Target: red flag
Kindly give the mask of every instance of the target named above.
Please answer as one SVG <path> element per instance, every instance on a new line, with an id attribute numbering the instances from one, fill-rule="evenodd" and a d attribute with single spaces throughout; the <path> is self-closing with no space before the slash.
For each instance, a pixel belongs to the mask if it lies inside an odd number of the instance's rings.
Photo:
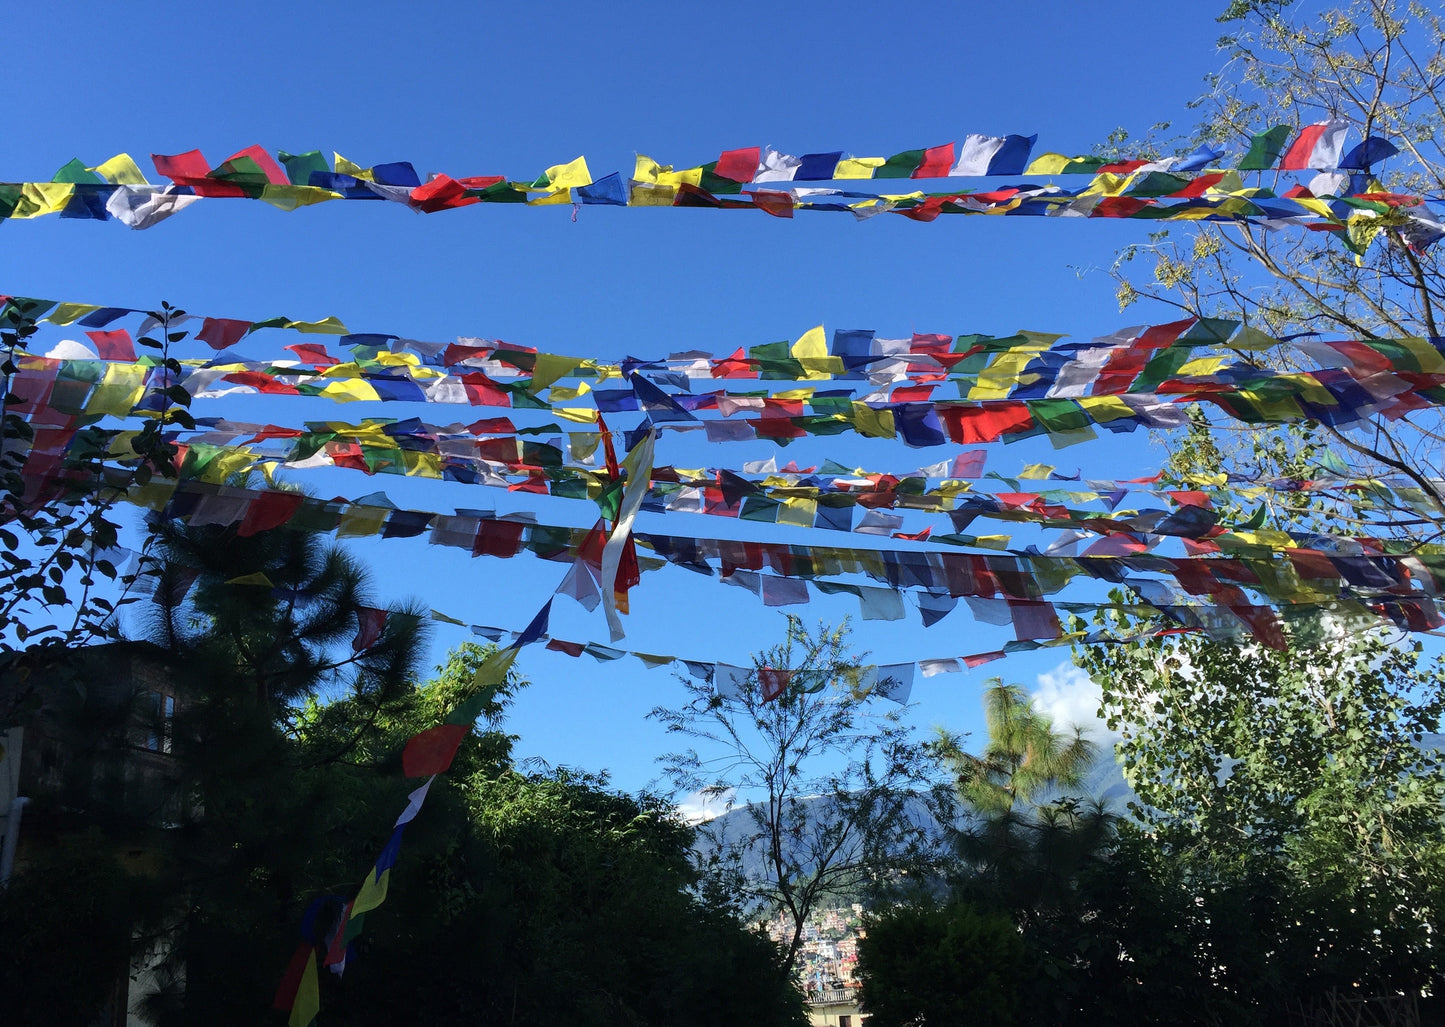
<path id="1" fill-rule="evenodd" d="M 510 392 L 480 372 L 472 372 L 459 376 L 470 404 L 475 406 L 508 407 L 512 406 Z"/>
<path id="2" fill-rule="evenodd" d="M 320 344 L 299 343 L 283 347 L 284 349 L 293 352 L 300 359 L 315 365 L 328 366 L 339 364 L 339 360 L 328 353 L 324 345 Z"/>
<path id="3" fill-rule="evenodd" d="M 383 630 L 387 617 L 387 610 L 365 607 L 361 607 L 358 611 L 358 632 L 352 643 L 354 652 L 360 652 L 369 648 L 376 642 Z"/>
<path id="4" fill-rule="evenodd" d="M 1278 617 L 1272 608 L 1263 606 L 1243 605 L 1231 605 L 1230 608 L 1249 628 L 1253 637 L 1271 649 L 1284 650 L 1288 648 Z"/>
<path id="5" fill-rule="evenodd" d="M 346 904 L 334 933 L 331 938 L 325 955 L 322 961 L 323 966 L 333 966 L 345 962 L 347 941 L 346 936 L 346 928 L 349 922 L 354 904 L 354 900 Z"/>
<path id="6" fill-rule="evenodd" d="M 227 158 L 223 165 L 244 158 L 254 161 L 270 185 L 289 185 L 290 181 L 286 173 L 270 154 L 258 145 L 253 145 Z"/>
<path id="7" fill-rule="evenodd" d="M 480 197 L 466 195 L 466 188 L 460 183 L 443 174 L 437 174 L 428 182 L 411 190 L 412 204 L 424 212 L 434 212 L 469 205 L 480 202 Z"/>
<path id="8" fill-rule="evenodd" d="M 294 1006 L 295 997 L 308 962 L 314 950 L 310 942 L 302 942 L 298 946 L 279 985 L 273 1001 L 273 1008 L 280 1010 L 289 1010 Z"/>
<path id="9" fill-rule="evenodd" d="M 233 345 L 246 335 L 252 326 L 251 322 L 241 320 L 206 317 L 196 337 L 218 351 Z"/>
<path id="10" fill-rule="evenodd" d="M 1091 216 L 1096 217 L 1108 217 L 1125 218 L 1130 217 L 1145 208 L 1154 205 L 1155 201 L 1143 198 L 1120 196 L 1106 197 L 1095 206 Z"/>
<path id="11" fill-rule="evenodd" d="M 953 442 L 963 444 L 977 444 L 995 441 L 1003 435 L 1026 430 L 1034 424 L 1032 413 L 1024 403 L 1019 401 L 1004 401 L 983 406 L 937 406 L 937 413 L 947 428 Z"/>
<path id="12" fill-rule="evenodd" d="M 414 736 L 407 742 L 402 758 L 404 775 L 408 778 L 424 777 L 445 772 L 449 768 L 468 729 L 466 725 L 439 724 Z"/>
<path id="13" fill-rule="evenodd" d="M 787 192 L 772 190 L 756 190 L 750 193 L 756 207 L 773 216 L 792 219 L 794 215 L 794 200 L 792 195 Z"/>
<path id="14" fill-rule="evenodd" d="M 945 145 L 925 149 L 922 161 L 910 176 L 915 179 L 946 178 L 955 162 L 955 148 L 953 142 Z"/>
<path id="15" fill-rule="evenodd" d="M 89 331 L 85 333 L 96 347 L 98 353 L 103 359 L 121 361 L 135 361 L 136 357 L 130 333 L 124 329 L 110 331 Z"/>
<path id="16" fill-rule="evenodd" d="M 304 501 L 303 494 L 281 491 L 262 491 L 251 503 L 237 531 L 238 536 L 246 537 L 287 524 Z"/>
<path id="17" fill-rule="evenodd" d="M 784 669 L 762 668 L 757 672 L 762 696 L 764 702 L 773 701 L 782 695 L 790 681 L 791 671 Z"/>
<path id="18" fill-rule="evenodd" d="M 159 174 L 176 182 L 198 178 L 204 178 L 211 169 L 201 152 L 197 149 L 174 155 L 152 155 L 152 160 Z"/>
<path id="19" fill-rule="evenodd" d="M 520 546 L 525 526 L 521 521 L 481 521 L 478 535 L 473 546 L 473 556 L 489 555 L 505 558 L 515 556 Z"/>
<path id="20" fill-rule="evenodd" d="M 597 421 L 603 444 L 606 466 L 609 476 L 614 481 L 620 478 L 620 467 L 617 459 L 611 431 L 608 428 L 600 412 Z"/>
<path id="21" fill-rule="evenodd" d="M 757 171 L 761 152 L 759 146 L 722 152 L 714 172 L 718 177 L 741 183 L 751 182 Z"/>

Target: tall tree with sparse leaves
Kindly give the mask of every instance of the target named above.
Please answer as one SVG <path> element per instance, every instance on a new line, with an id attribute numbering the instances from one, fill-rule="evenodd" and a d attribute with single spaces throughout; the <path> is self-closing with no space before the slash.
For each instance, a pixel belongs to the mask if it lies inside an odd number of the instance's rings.
<path id="1" fill-rule="evenodd" d="M 869 895 L 890 888 L 902 874 L 930 869 L 937 861 L 933 815 L 952 806 L 928 747 L 914 740 L 902 719 L 902 708 L 877 695 L 894 684 L 849 649 L 846 626 L 808 631 L 799 618 L 789 616 L 783 642 L 754 656 L 754 667 L 730 681 L 683 679 L 690 701 L 680 708 L 657 708 L 650 715 L 695 745 L 661 759 L 680 792 L 700 792 L 712 798 L 735 797 L 743 809 L 702 827 L 714 873 L 726 881 L 718 893 L 733 896 L 746 916 L 784 915 L 790 928 L 779 971 L 791 976 L 809 915 L 830 897 Z M 749 874 L 745 862 L 763 867 Z"/>

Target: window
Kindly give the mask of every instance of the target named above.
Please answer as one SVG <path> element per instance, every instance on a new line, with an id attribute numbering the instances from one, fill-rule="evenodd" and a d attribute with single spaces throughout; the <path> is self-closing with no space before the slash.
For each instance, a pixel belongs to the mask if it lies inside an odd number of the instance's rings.
<path id="1" fill-rule="evenodd" d="M 170 754 L 172 750 L 172 726 L 175 710 L 175 701 L 174 696 L 156 691 L 149 691 L 146 696 L 147 702 L 146 716 L 147 718 L 145 748 L 150 751 Z"/>

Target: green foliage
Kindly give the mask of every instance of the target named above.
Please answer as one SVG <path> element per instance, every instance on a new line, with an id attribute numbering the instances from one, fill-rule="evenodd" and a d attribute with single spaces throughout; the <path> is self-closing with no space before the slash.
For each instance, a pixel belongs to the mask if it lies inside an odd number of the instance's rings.
<path id="1" fill-rule="evenodd" d="M 399 770 L 401 749 L 408 738 L 437 724 L 446 722 L 459 710 L 476 708 L 478 726 L 464 738 L 449 773 L 454 777 L 468 777 L 476 773 L 498 774 L 512 765 L 511 749 L 516 738 L 500 729 L 506 712 L 518 691 L 529 683 L 513 668 L 500 688 L 485 696 L 479 695 L 474 675 L 483 662 L 497 650 L 495 646 L 464 642 L 450 651 L 446 661 L 435 668 L 431 678 L 376 701 L 363 693 L 325 700 L 312 695 L 293 716 L 290 725 L 302 746 L 307 763 L 339 762 L 362 770 L 359 780 L 379 769 Z"/>
<path id="2" fill-rule="evenodd" d="M 1350 0 L 1330 6 L 1289 4 L 1275 0 L 1232 0 L 1220 18 L 1230 30 L 1219 44 L 1227 62 L 1193 106 L 1202 116 L 1193 141 L 1239 150 L 1256 134 L 1282 124 L 1294 130 L 1330 118 L 1349 124 L 1349 146 L 1373 135 L 1397 147 L 1398 154 L 1365 171 L 1355 189 L 1430 197 L 1445 189 L 1445 94 L 1445 22 L 1437 9 L 1397 0 Z M 1111 269 L 1121 310 L 1147 299 L 1168 308 L 1167 313 L 1239 319 L 1250 329 L 1275 337 L 1440 337 L 1441 247 L 1421 245 L 1426 237 L 1406 206 L 1387 213 L 1358 209 L 1326 231 L 1272 230 L 1247 225 L 1204 224 L 1179 235 L 1159 234 L 1123 250 Z M 1241 436 L 1239 444 L 1221 446 L 1224 467 L 1245 480 L 1262 481 L 1258 449 L 1286 448 L 1285 457 L 1302 453 L 1301 442 L 1315 447 L 1314 458 L 1329 457 L 1330 472 L 1362 477 L 1390 474 L 1407 477 L 1420 495 L 1410 502 L 1392 502 L 1388 492 L 1373 496 L 1363 510 L 1337 509 L 1349 525 L 1406 544 L 1437 540 L 1445 521 L 1445 491 L 1429 469 L 1440 466 L 1444 436 L 1438 411 L 1424 410 L 1393 420 L 1375 416 L 1361 433 L 1314 422 L 1289 431 L 1227 427 Z M 1275 348 L 1239 350 L 1243 360 L 1283 371 L 1316 366 L 1313 356 L 1288 340 Z M 1290 184 L 1271 171 L 1247 184 L 1281 191 Z"/>
<path id="3" fill-rule="evenodd" d="M 1108 914 L 1100 907 L 1114 896 L 1101 896 L 1093 884 L 1106 867 L 1113 848 L 1116 821 L 1100 801 L 1090 801 L 1075 794 L 1097 757 L 1097 748 L 1077 726 L 1061 729 L 1034 707 L 1022 687 L 994 679 L 983 695 L 989 736 L 980 755 L 967 754 L 956 739 L 944 734 L 937 745 L 954 774 L 968 819 L 954 837 L 961 866 L 951 884 L 952 901 L 1008 918 L 1021 939 L 1029 976 L 1050 978 L 1052 986 L 1045 992 L 1019 993 L 1019 1022 L 1057 1022 L 1083 1007 L 1088 982 L 1097 979 L 1117 984 L 1118 949 L 1098 943 L 1096 921 Z"/>
<path id="4" fill-rule="evenodd" d="M 153 995 L 149 1011 L 159 1025 L 259 1022 L 308 905 L 318 900 L 315 933 L 323 938 L 387 839 L 396 813 L 417 783 L 402 778 L 399 756 L 409 736 L 456 716 L 477 717 L 485 727 L 468 735 L 448 774 L 433 782 L 423 814 L 409 825 L 384 906 L 368 913 L 344 979 L 322 974 L 326 1015 L 350 1024 L 509 1022 L 662 1025 L 695 1016 L 698 1023 L 801 1022 L 801 997 L 773 973 L 775 947 L 692 897 L 691 833 L 660 800 L 612 793 L 603 779 L 565 773 L 525 776 L 512 768 L 512 738 L 501 730 L 506 708 L 524 681 L 514 672 L 500 688 L 479 693 L 475 673 L 493 649 L 465 643 L 422 685 L 409 674 L 418 647 L 414 613 L 393 609 L 377 642 L 360 653 L 349 644 L 370 601 L 358 566 L 310 536 L 279 532 L 243 539 L 209 530 L 167 528 L 155 631 L 176 653 L 193 705 L 177 722 L 177 750 L 200 801 L 176 842 L 175 869 L 188 905 L 177 929 L 172 984 Z M 720 965 L 756 982 L 740 988 L 716 975 Z M 200 572 L 185 601 L 169 584 Z M 259 571 L 275 588 L 232 583 Z"/>
<path id="5" fill-rule="evenodd" d="M 380 1025 L 417 1019 L 439 1024 L 494 1022 L 541 1025 L 563 1023 L 635 1025 L 769 1023 L 805 1023 L 800 993 L 774 973 L 775 946 L 743 928 L 724 911 L 707 908 L 689 892 L 692 830 L 676 820 L 669 805 L 649 796 L 631 797 L 607 790 L 604 779 L 562 771 L 548 775 L 474 775 L 456 786 L 468 814 L 462 823 L 452 819 L 444 847 L 433 823 L 408 843 L 410 854 L 393 886 L 405 899 L 368 915 L 368 931 L 358 950 L 359 965 L 323 999 L 341 1022 Z"/>
<path id="6" fill-rule="evenodd" d="M 132 926 L 141 923 L 155 883 L 129 875 L 120 864 L 115 846 L 97 831 L 57 842 L 20 867 L 6 889 L 0 890 L 0 995 L 4 996 L 6 1022 L 18 1024 L 80 1024 L 92 1022 L 95 1012 L 111 999 L 116 977 L 128 968 L 132 945 Z"/>
<path id="7" fill-rule="evenodd" d="M 913 1025 L 950 1025 L 976 1022 L 1002 1026 L 1015 1022 L 1019 1012 L 1022 992 L 1029 986 L 1023 938 L 1007 916 L 980 912 L 965 903 L 953 902 L 943 905 L 925 901 L 888 908 L 865 917 L 865 935 L 859 939 L 859 973 L 862 1003 L 873 1027 L 909 1027 Z"/>
<path id="8" fill-rule="evenodd" d="M 23 414 L 25 406 L 36 401 L 32 384 L 19 384 L 26 343 L 35 333 L 34 308 L 9 300 L 0 312 L 0 544 L 0 679 L 4 683 L 0 723 L 11 723 L 33 712 L 38 693 L 30 670 L 81 644 L 120 638 L 116 611 L 137 599 L 130 593 L 137 574 L 118 570 L 115 551 L 120 525 L 113 510 L 131 484 L 143 484 L 156 474 L 174 475 L 174 446 L 163 434 L 164 425 L 191 422 L 170 391 L 188 395 L 170 385 L 167 372 L 181 368 L 169 354 L 169 344 L 186 336 L 184 332 L 167 332 L 150 388 L 139 407 L 151 415 L 140 431 L 123 433 L 81 423 L 84 419 L 42 419 L 38 426 Z M 185 313 L 167 306 L 152 315 L 163 328 Z"/>
<path id="9" fill-rule="evenodd" d="M 263 1018 L 276 982 L 277 963 L 294 945 L 300 914 L 312 895 L 353 877 L 375 857 L 407 789 L 401 779 L 377 780 L 374 760 L 381 713 L 408 698 L 422 641 L 417 610 L 389 609 L 384 626 L 374 643 L 358 651 L 352 641 L 374 605 L 361 566 L 316 535 L 282 529 L 243 537 L 230 528 L 156 524 L 160 558 L 149 629 L 177 702 L 172 745 L 176 792 L 174 828 L 167 832 L 165 877 L 172 889 L 170 952 L 147 1010 L 156 1024 L 253 1023 Z M 333 732 L 302 737 L 305 710 L 323 695 L 350 703 L 355 715 Z M 392 762 L 400 742 L 394 735 L 383 746 Z M 235 579 L 269 581 L 269 585 L 235 583 Z"/>
<path id="10" fill-rule="evenodd" d="M 691 701 L 678 709 L 656 708 L 650 716 L 701 746 L 660 758 L 678 791 L 737 798 L 744 806 L 741 830 L 725 835 L 727 820 L 714 821 L 701 829 L 711 854 L 708 869 L 714 896 L 730 896 L 744 915 L 765 917 L 784 912 L 793 930 L 779 970 L 790 977 L 808 917 L 827 896 L 869 896 L 885 891 L 902 875 L 928 870 L 938 861 L 926 816 L 919 817 L 919 807 L 942 811 L 952 807 L 946 790 L 937 785 L 935 759 L 927 747 L 914 741 L 901 719 L 901 708 L 877 711 L 878 697 L 861 688 L 860 657 L 848 650 L 846 626 L 809 632 L 798 618 L 788 617 L 785 641 L 754 657 L 754 669 L 735 690 L 683 677 Z M 787 685 L 775 700 L 764 700 L 759 672 L 783 668 L 792 671 Z M 762 872 L 747 874 L 743 859 L 749 852 L 765 853 Z"/>
<path id="11" fill-rule="evenodd" d="M 984 698 L 988 740 L 980 757 L 963 752 L 958 739 L 945 734 L 940 740 L 938 749 L 957 777 L 959 796 L 971 811 L 984 818 L 1003 817 L 1022 807 L 1032 806 L 1041 794 L 1053 788 L 1076 788 L 1095 759 L 1097 747 L 1083 736 L 1082 729 L 1076 726 L 1071 735 L 1056 731 L 1049 718 L 1035 709 L 1021 685 L 1005 685 L 1000 678 L 992 678 L 985 689 Z"/>
<path id="12" fill-rule="evenodd" d="M 431 1024 L 514 1023 L 671 1024 L 796 1023 L 801 1015 L 801 997 L 773 975 L 774 945 L 691 897 L 691 829 L 676 821 L 668 805 L 650 796 L 633 797 L 608 790 L 604 778 L 562 771 L 531 776 L 474 762 L 469 770 L 458 766 L 433 784 L 424 813 L 407 828 L 403 858 L 391 872 L 390 901 L 366 916 L 366 931 L 353 943 L 352 969 L 341 980 L 323 976 L 323 1003 L 328 1015 L 348 1024 L 391 1024 L 423 1018 Z M 448 662 L 453 672 L 470 660 L 463 653 Z M 386 805 L 373 788 L 372 804 Z"/>
<path id="13" fill-rule="evenodd" d="M 1078 652 L 1076 660 L 1104 687 L 1104 713 L 1124 733 L 1118 752 L 1140 801 L 1135 811 L 1143 832 L 1184 868 L 1191 887 L 1234 897 L 1264 890 L 1270 905 L 1291 910 L 1292 919 L 1256 918 L 1262 937 L 1272 925 L 1281 931 L 1279 963 L 1294 959 L 1300 976 L 1388 990 L 1421 986 L 1438 962 L 1432 925 L 1438 913 L 1445 859 L 1445 773 L 1437 754 L 1420 748 L 1423 735 L 1438 729 L 1445 706 L 1445 674 L 1439 659 L 1422 667 L 1419 646 L 1399 646 L 1377 632 L 1339 631 L 1285 651 L 1225 645 L 1195 638 L 1154 640 L 1132 648 L 1096 646 Z"/>

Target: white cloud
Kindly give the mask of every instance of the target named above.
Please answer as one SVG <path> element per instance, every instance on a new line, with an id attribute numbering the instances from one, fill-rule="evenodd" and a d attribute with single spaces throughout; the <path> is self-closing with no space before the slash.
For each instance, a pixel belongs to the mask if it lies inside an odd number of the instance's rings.
<path id="1" fill-rule="evenodd" d="M 1068 729 L 1078 725 L 1094 741 L 1106 744 L 1112 743 L 1112 736 L 1098 715 L 1102 689 L 1081 670 L 1070 663 L 1061 663 L 1052 670 L 1038 676 L 1038 687 L 1032 692 L 1032 702 L 1036 709 L 1050 717 L 1056 729 Z"/>
<path id="2" fill-rule="evenodd" d="M 60 341 L 48 352 L 44 355 L 49 358 L 84 360 L 98 360 L 98 353 L 76 340 L 65 339 Z"/>
<path id="3" fill-rule="evenodd" d="M 692 792 L 676 807 L 680 817 L 689 824 L 697 824 L 709 821 L 733 809 L 736 794 L 734 789 L 728 789 L 721 793 Z"/>

